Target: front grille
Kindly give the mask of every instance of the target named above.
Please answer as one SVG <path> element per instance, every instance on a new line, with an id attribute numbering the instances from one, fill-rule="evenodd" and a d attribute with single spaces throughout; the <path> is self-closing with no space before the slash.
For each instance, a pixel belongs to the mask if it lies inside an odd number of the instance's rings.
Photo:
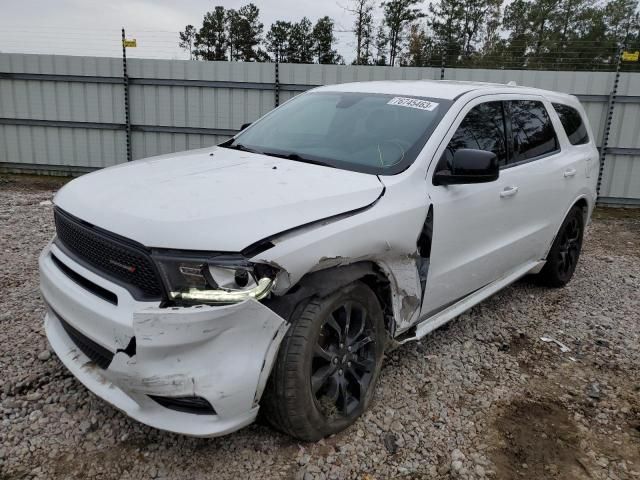
<path id="1" fill-rule="evenodd" d="M 114 353 L 98 344 L 84 335 L 69 324 L 56 313 L 56 315 L 66 333 L 77 347 L 93 362 L 99 367 L 103 369 L 107 369 L 113 359 Z"/>
<path id="2" fill-rule="evenodd" d="M 149 254 L 143 246 L 129 240 L 124 239 L 86 223 L 57 208 L 54 213 L 57 237 L 57 244 L 73 257 L 93 270 L 128 289 L 137 300 L 159 300 L 162 296 L 163 289 L 154 264 Z"/>

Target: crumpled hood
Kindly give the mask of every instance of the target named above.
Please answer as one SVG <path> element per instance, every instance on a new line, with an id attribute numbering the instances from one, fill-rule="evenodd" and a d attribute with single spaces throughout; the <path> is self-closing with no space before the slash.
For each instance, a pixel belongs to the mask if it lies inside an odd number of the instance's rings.
<path id="1" fill-rule="evenodd" d="M 85 175 L 72 181 L 59 191 L 54 200 L 56 205 L 78 218 L 149 247 L 237 252 L 250 245 L 269 236 L 308 223 L 370 205 L 381 195 L 384 187 L 376 176 L 309 164 L 217 147 L 202 149 L 161 156 L 120 165 Z"/>

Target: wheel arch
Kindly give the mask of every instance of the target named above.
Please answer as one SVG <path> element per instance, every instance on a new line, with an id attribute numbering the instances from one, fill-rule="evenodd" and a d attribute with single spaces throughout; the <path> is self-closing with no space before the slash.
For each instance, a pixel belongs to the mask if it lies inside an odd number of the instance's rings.
<path id="1" fill-rule="evenodd" d="M 571 210 L 576 206 L 580 207 L 583 213 L 583 218 L 585 227 L 587 225 L 592 207 L 589 202 L 587 194 L 582 194 L 576 198 L 566 210 L 561 218 L 559 223 L 556 227 L 553 237 L 550 241 L 544 254 L 543 259 L 546 259 L 549 253 L 563 223 L 565 219 Z"/>
<path id="2" fill-rule="evenodd" d="M 328 267 L 324 269 L 307 273 L 290 289 L 283 295 L 270 297 L 261 302 L 290 323 L 295 314 L 303 309 L 312 297 L 325 297 L 346 286 L 356 281 L 361 281 L 371 289 L 377 298 L 383 312 L 385 328 L 390 338 L 394 337 L 396 330 L 396 320 L 393 307 L 392 281 L 388 277 L 387 273 L 376 261 L 366 260 L 345 265 Z"/>

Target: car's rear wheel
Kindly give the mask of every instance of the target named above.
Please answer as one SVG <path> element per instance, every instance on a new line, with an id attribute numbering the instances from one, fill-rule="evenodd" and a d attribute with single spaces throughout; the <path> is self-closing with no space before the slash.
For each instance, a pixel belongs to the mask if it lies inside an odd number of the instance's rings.
<path id="1" fill-rule="evenodd" d="M 573 275 L 577 265 L 581 251 L 584 231 L 584 217 L 582 208 L 578 206 L 574 206 L 570 211 L 563 222 L 550 250 L 547 259 L 546 263 L 539 275 L 539 279 L 541 284 L 551 287 L 563 287 L 569 282 Z"/>
<path id="2" fill-rule="evenodd" d="M 371 402 L 382 361 L 385 337 L 383 314 L 375 294 L 363 282 L 356 282 L 324 298 L 312 298 L 303 310 L 292 320 L 292 324 L 283 341 L 262 403 L 264 417 L 279 430 L 305 441 L 314 441 L 342 430 L 352 424 L 365 410 Z"/>

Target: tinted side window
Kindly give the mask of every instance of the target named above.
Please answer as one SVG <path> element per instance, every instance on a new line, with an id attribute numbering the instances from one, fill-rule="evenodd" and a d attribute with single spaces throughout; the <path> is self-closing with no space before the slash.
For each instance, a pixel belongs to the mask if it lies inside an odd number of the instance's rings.
<path id="1" fill-rule="evenodd" d="M 557 138 L 549 116 L 542 102 L 528 100 L 508 101 L 511 116 L 513 143 L 513 156 L 511 162 L 518 162 L 554 152 L 559 148 Z"/>
<path id="2" fill-rule="evenodd" d="M 573 108 L 566 105 L 553 103 L 553 106 L 559 117 L 569 140 L 572 145 L 578 145 L 585 144 L 589 142 L 588 134 L 586 128 L 578 111 Z"/>
<path id="3" fill-rule="evenodd" d="M 502 102 L 488 102 L 474 107 L 465 117 L 450 141 L 444 153 L 442 161 L 449 162 L 456 150 L 463 148 L 491 151 L 496 154 L 500 165 L 505 165 L 507 157 L 505 126 Z"/>

